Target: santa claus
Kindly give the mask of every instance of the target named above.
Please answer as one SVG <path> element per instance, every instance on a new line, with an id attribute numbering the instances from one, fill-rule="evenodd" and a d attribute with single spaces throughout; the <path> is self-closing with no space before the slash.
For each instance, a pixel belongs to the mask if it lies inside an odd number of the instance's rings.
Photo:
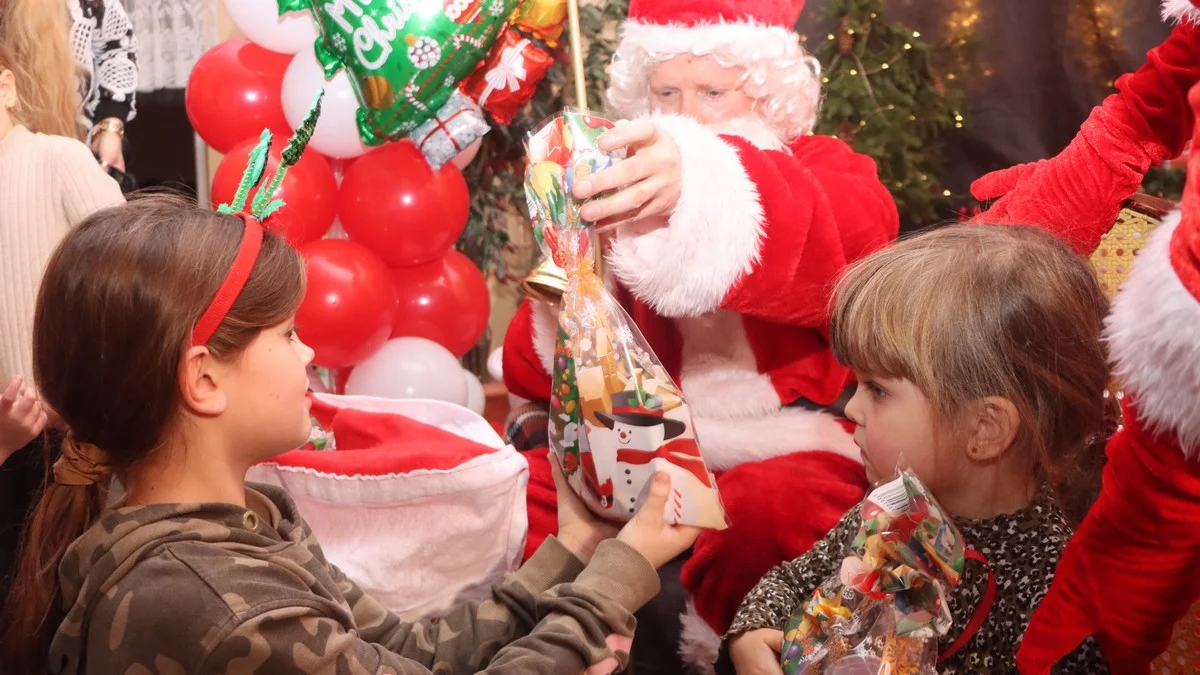
<path id="1" fill-rule="evenodd" d="M 839 420 L 841 404 L 852 391 L 851 373 L 835 361 L 828 342 L 827 306 L 832 285 L 847 264 L 889 243 L 899 232 L 894 201 L 878 179 L 875 163 L 835 138 L 811 135 L 821 96 L 819 65 L 805 52 L 794 29 L 803 0 L 633 0 L 610 68 L 609 111 L 622 121 L 599 141 L 603 150 L 627 149 L 631 158 L 574 186 L 576 197 L 602 196 L 586 205 L 581 216 L 615 232 L 607 256 L 610 286 L 682 390 L 694 414 L 697 439 L 706 462 L 715 472 L 733 527 L 703 535 L 682 575 L 710 629 L 723 632 L 744 593 L 772 566 L 806 551 L 862 494 L 865 486 L 859 450 Z M 544 439 L 544 434 L 529 433 L 531 411 L 544 411 L 549 392 L 557 310 L 549 304 L 527 299 L 514 320 L 504 343 L 503 375 L 510 392 L 534 403 L 518 412 L 520 435 Z M 531 542 L 541 538 L 540 523 L 552 526 L 552 488 L 543 452 L 531 453 Z"/>

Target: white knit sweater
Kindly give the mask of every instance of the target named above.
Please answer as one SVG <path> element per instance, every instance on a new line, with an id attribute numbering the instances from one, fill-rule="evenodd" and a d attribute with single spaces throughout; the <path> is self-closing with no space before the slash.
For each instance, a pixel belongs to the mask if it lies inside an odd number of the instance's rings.
<path id="1" fill-rule="evenodd" d="M 86 146 L 74 139 L 33 133 L 18 124 L 0 140 L 0 389 L 15 375 L 21 374 L 32 384 L 32 326 L 37 295 L 43 270 L 52 252 L 71 227 L 96 210 L 124 202 L 124 198 L 116 182 L 105 173 Z"/>

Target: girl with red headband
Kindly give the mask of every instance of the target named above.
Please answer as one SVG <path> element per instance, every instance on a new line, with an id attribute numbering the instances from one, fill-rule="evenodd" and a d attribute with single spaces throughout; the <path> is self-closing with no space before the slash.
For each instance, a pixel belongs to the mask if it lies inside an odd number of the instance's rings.
<path id="1" fill-rule="evenodd" d="M 489 600 L 456 607 L 438 621 L 406 622 L 388 611 L 326 560 L 319 544 L 287 494 L 278 488 L 245 483 L 250 465 L 303 444 L 310 431 L 306 368 L 314 353 L 297 338 L 293 321 L 304 292 L 304 261 L 284 240 L 264 230 L 254 216 L 210 212 L 173 198 L 152 197 L 96 213 L 67 235 L 47 266 L 34 321 L 35 371 L 44 398 L 70 429 L 49 485 L 31 517 L 17 583 L 1 618 L 0 661 L 18 672 L 49 670 L 56 673 L 224 672 L 580 672 L 596 664 L 625 665 L 634 623 L 632 613 L 659 590 L 655 569 L 691 544 L 696 530 L 665 525 L 662 516 L 670 481 L 658 476 L 644 509 L 619 534 L 595 521 L 560 480 L 560 536 L 547 541 L 528 563 L 496 586 Z"/>

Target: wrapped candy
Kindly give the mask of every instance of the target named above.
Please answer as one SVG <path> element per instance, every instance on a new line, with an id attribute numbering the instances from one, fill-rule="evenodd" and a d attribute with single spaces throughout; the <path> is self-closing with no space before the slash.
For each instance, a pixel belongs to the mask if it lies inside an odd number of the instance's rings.
<path id="1" fill-rule="evenodd" d="M 435 118 L 451 98 L 460 82 L 484 59 L 517 7 L 518 0 L 431 0 L 417 3 L 407 0 L 278 0 L 280 12 L 310 10 L 320 34 L 315 52 L 328 78 L 345 67 L 362 108 L 358 111 L 358 131 L 365 144 L 374 145 L 406 137 L 421 124 Z"/>
<path id="2" fill-rule="evenodd" d="M 475 141 L 491 130 L 478 107 L 461 93 L 455 92 L 434 118 L 418 126 L 411 134 L 411 139 L 421 151 L 432 168 L 437 169 L 453 159 Z"/>
<path id="3" fill-rule="evenodd" d="M 613 520 L 629 520 L 641 505 L 655 471 L 667 471 L 671 476 L 671 494 L 666 513 L 667 522 L 722 529 L 728 525 L 714 479 L 703 460 L 687 403 L 628 315 L 606 291 L 595 271 L 589 226 L 580 219 L 581 204 L 570 196 L 575 182 L 613 165 L 623 157 L 599 151 L 596 140 L 612 123 L 597 117 L 569 111 L 549 122 L 528 140 L 529 163 L 524 187 L 537 241 L 548 256 L 565 271 L 569 283 L 561 301 L 553 368 L 549 429 L 550 444 L 572 487 L 596 513 Z"/>
<path id="4" fill-rule="evenodd" d="M 500 123 L 508 124 L 512 118 L 532 97 L 537 87 L 553 63 L 553 57 L 510 28 L 498 40 L 488 57 L 463 84 L 463 91 L 474 99 Z"/>
<path id="5" fill-rule="evenodd" d="M 965 551 L 961 534 L 922 483 L 907 470 L 896 479 L 874 490 L 861 505 L 862 524 L 851 546 L 855 553 L 844 560 L 839 574 L 818 587 L 810 599 L 786 624 L 781 662 L 785 675 L 853 673 L 857 675 L 936 675 L 937 641 L 952 626 L 946 592 L 958 583 L 964 567 Z"/>

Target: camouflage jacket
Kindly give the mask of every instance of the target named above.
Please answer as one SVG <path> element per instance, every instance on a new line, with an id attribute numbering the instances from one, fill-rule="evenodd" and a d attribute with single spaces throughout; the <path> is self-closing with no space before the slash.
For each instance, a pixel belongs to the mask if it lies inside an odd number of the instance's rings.
<path id="1" fill-rule="evenodd" d="M 182 504 L 129 507 L 109 511 L 70 548 L 59 569 L 65 617 L 53 638 L 49 655 L 51 672 L 112 674 L 321 673 L 578 673 L 591 666 L 625 667 L 634 624 L 633 613 L 658 591 L 658 577 L 651 565 L 633 549 L 613 540 L 601 545 L 587 568 L 555 539 L 548 540 L 526 564 L 495 587 L 490 600 L 461 605 L 439 619 L 407 623 L 384 608 L 325 559 L 318 542 L 288 496 L 279 488 L 256 485 L 247 490 L 247 509 L 231 504 Z"/>

